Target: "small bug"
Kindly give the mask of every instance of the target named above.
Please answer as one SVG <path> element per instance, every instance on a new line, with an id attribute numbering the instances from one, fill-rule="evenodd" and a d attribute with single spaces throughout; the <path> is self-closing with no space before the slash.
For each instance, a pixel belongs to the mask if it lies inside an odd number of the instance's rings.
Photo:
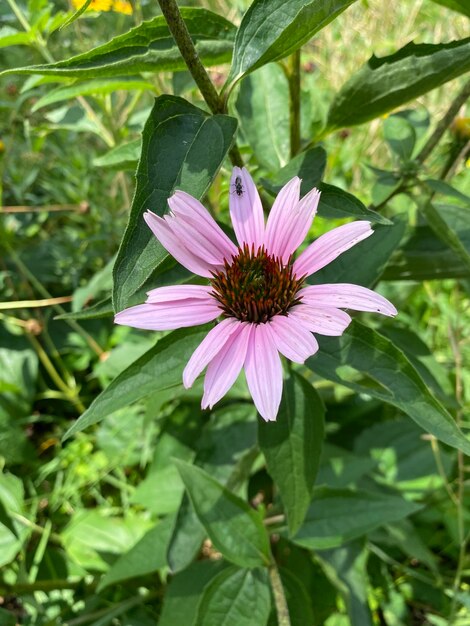
<path id="1" fill-rule="evenodd" d="M 235 192 L 239 197 L 243 195 L 244 191 L 242 180 L 240 176 L 237 176 L 234 181 L 233 185 L 235 188 Z"/>

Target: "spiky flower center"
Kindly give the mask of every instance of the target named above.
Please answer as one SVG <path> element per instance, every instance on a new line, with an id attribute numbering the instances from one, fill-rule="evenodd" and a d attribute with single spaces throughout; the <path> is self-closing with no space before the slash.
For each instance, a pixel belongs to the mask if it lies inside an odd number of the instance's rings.
<path id="1" fill-rule="evenodd" d="M 265 323 L 278 314 L 286 315 L 290 307 L 301 301 L 296 297 L 304 278 L 298 279 L 294 276 L 291 261 L 284 265 L 281 260 L 271 255 L 262 246 L 256 251 L 245 243 L 243 248 L 239 248 L 237 256 L 232 257 L 232 261 L 225 261 L 224 269 L 214 274 L 211 283 L 213 290 L 213 295 L 220 304 L 225 316 L 234 317 L 240 320 L 255 323 Z"/>

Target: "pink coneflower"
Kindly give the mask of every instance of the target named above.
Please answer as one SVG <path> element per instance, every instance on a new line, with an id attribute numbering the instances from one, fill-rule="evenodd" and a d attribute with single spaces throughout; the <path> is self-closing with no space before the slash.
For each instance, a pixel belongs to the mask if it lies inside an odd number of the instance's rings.
<path id="1" fill-rule="evenodd" d="M 148 210 L 144 216 L 148 226 L 171 255 L 190 271 L 209 280 L 209 285 L 188 285 L 161 287 L 148 292 L 147 302 L 118 313 L 115 318 L 116 323 L 149 330 L 168 330 L 208 323 L 220 319 L 194 352 L 183 373 L 183 384 L 188 389 L 207 366 L 201 407 L 210 408 L 224 396 L 244 368 L 248 387 L 259 412 L 266 421 L 276 420 L 282 393 L 282 366 L 279 352 L 296 363 L 302 363 L 319 349 L 313 333 L 334 336 L 342 335 L 352 318 L 340 308 L 376 312 L 391 316 L 396 314 L 396 308 L 381 295 L 361 286 L 345 283 L 304 286 L 305 279 L 328 264 L 344 252 L 373 233 L 369 221 L 358 221 L 338 227 L 318 238 L 293 261 L 293 255 L 307 234 L 317 209 L 321 192 L 314 188 L 300 200 L 300 179 L 296 176 L 282 188 L 274 202 L 265 225 L 260 197 L 248 170 L 235 167 L 231 178 L 230 213 L 239 247 L 230 240 L 199 201 L 182 191 L 176 191 L 168 201 L 171 212 L 162 219 Z"/>

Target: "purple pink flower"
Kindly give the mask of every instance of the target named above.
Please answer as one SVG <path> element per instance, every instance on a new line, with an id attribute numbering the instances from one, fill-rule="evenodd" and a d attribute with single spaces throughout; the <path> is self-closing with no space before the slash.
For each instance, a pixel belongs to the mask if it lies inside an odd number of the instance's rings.
<path id="1" fill-rule="evenodd" d="M 258 411 L 265 420 L 275 420 L 282 395 L 283 377 L 280 354 L 297 363 L 302 363 L 319 349 L 315 334 L 337 336 L 342 334 L 352 319 L 343 309 L 375 312 L 390 316 L 396 315 L 396 308 L 382 296 L 364 287 L 346 283 L 307 285 L 305 279 L 327 265 L 348 249 L 373 234 L 369 221 L 358 221 L 343 225 L 319 237 L 294 259 L 294 254 L 309 231 L 320 199 L 320 192 L 315 188 L 300 199 L 300 179 L 296 176 L 281 189 L 265 222 L 260 198 L 254 182 L 246 169 L 234 168 L 229 199 L 231 219 L 239 246 L 233 243 L 199 201 L 183 191 L 176 191 L 168 200 L 170 213 L 162 218 L 149 211 L 144 215 L 147 224 L 160 242 L 176 260 L 196 275 L 209 279 L 207 285 L 190 284 L 156 288 L 149 292 L 146 303 L 126 309 L 115 316 L 116 323 L 143 329 L 163 331 L 218 321 L 192 355 L 183 372 L 183 384 L 188 389 L 206 368 L 202 408 L 210 408 L 226 394 L 244 367 L 247 384 Z"/>

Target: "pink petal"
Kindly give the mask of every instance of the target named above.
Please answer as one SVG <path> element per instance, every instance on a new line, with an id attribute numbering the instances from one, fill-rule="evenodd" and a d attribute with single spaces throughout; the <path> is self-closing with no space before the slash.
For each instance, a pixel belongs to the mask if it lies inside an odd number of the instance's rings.
<path id="1" fill-rule="evenodd" d="M 294 210 L 299 202 L 301 180 L 297 177 L 294 177 L 281 189 L 276 198 L 270 211 L 267 222 L 265 242 L 267 251 L 272 255 L 281 257 L 283 251 L 281 248 L 286 229 L 290 228 Z"/>
<path id="2" fill-rule="evenodd" d="M 397 312 L 396 308 L 385 298 L 379 294 L 367 288 L 353 284 L 343 283 L 325 284 L 309 286 L 303 289 L 298 292 L 298 297 L 302 298 L 302 304 L 306 304 L 315 307 L 323 308 L 338 307 L 361 311 L 377 312 L 389 316 L 395 316 Z"/>
<path id="3" fill-rule="evenodd" d="M 193 299 L 204 300 L 212 304 L 213 300 L 211 294 L 213 290 L 212 286 L 198 285 L 191 285 L 181 285 L 160 287 L 147 292 L 148 297 L 146 302 L 154 304 L 159 303 L 168 303 L 179 300 Z"/>
<path id="4" fill-rule="evenodd" d="M 282 239 L 281 249 L 281 256 L 284 262 L 287 262 L 290 257 L 304 240 L 311 226 L 313 220 L 317 211 L 321 193 L 315 188 L 314 188 L 302 198 L 293 211 L 292 218 L 287 226 L 285 233 Z"/>
<path id="5" fill-rule="evenodd" d="M 165 220 L 156 215 L 152 211 L 148 211 L 144 214 L 144 218 L 147 224 L 157 238 L 164 247 L 179 263 L 195 274 L 208 278 L 212 277 L 211 271 L 218 269 L 214 265 L 195 255 L 192 251 L 188 250 L 171 229 Z"/>
<path id="6" fill-rule="evenodd" d="M 246 168 L 242 168 L 234 167 L 231 179 L 229 201 L 231 218 L 233 226 L 238 241 L 241 248 L 245 242 L 251 247 L 253 244 L 256 251 L 264 242 L 264 218 L 262 206 L 258 191 L 251 177 Z M 241 178 L 241 195 L 238 194 L 235 183 L 237 177 Z"/>
<path id="7" fill-rule="evenodd" d="M 237 254 L 237 248 L 229 238 L 222 230 L 210 214 L 197 199 L 182 191 L 177 191 L 169 198 L 168 203 L 173 214 L 178 218 L 183 218 L 183 222 L 189 224 L 210 241 L 211 245 L 215 247 L 218 252 L 219 262 L 225 258 L 230 261 L 232 257 Z"/>
<path id="8" fill-rule="evenodd" d="M 267 324 L 259 324 L 254 326 L 249 341 L 245 364 L 245 371 L 247 383 L 255 405 L 261 416 L 267 421 L 272 421 L 276 419 L 282 395 L 282 387 L 283 383 L 281 362 L 278 351 L 271 336 L 271 332 Z"/>
<path id="9" fill-rule="evenodd" d="M 179 300 L 171 303 L 157 304 L 144 304 L 131 307 L 120 312 L 115 317 L 115 323 L 122 325 L 126 325 L 141 329 L 154 330 L 171 330 L 179 328 L 200 325 L 215 320 L 222 312 L 215 300 L 211 303 L 195 299 L 188 299 L 186 300 Z"/>
<path id="10" fill-rule="evenodd" d="M 302 303 L 294 307 L 289 310 L 289 316 L 305 326 L 308 330 L 322 335 L 335 336 L 341 336 L 351 321 L 351 317 L 346 313 L 337 308 L 329 307 L 312 306 L 303 303 L 306 301 L 302 299 Z"/>
<path id="11" fill-rule="evenodd" d="M 275 315 L 266 326 L 272 331 L 271 334 L 274 344 L 279 352 L 292 361 L 303 364 L 306 359 L 317 351 L 319 346 L 315 338 L 296 318 L 291 316 L 289 311 L 289 316 Z"/>
<path id="12" fill-rule="evenodd" d="M 221 399 L 234 383 L 238 376 L 245 360 L 249 338 L 252 331 L 251 324 L 237 322 L 236 327 L 226 342 L 209 364 L 207 368 L 204 384 L 204 394 L 202 400 L 202 408 L 211 408 L 217 401 Z"/>
<path id="13" fill-rule="evenodd" d="M 240 322 L 232 317 L 224 320 L 211 329 L 199 346 L 195 350 L 187 364 L 183 372 L 183 383 L 186 388 L 190 388 L 195 380 L 208 364 L 214 358 L 227 342 L 232 334 L 238 329 Z"/>
<path id="14" fill-rule="evenodd" d="M 170 215 L 163 218 L 181 243 L 189 250 L 200 259 L 204 260 L 216 268 L 223 269 L 225 255 L 219 250 L 217 244 L 212 240 L 212 236 L 209 231 L 203 232 L 204 226 L 202 223 L 199 227 L 193 227 L 185 217 L 175 217 Z"/>
<path id="15" fill-rule="evenodd" d="M 331 262 L 344 252 L 359 242 L 373 234 L 370 222 L 364 221 L 358 221 L 343 225 L 321 236 L 303 251 L 293 265 L 294 272 L 298 277 L 311 275 Z"/>

